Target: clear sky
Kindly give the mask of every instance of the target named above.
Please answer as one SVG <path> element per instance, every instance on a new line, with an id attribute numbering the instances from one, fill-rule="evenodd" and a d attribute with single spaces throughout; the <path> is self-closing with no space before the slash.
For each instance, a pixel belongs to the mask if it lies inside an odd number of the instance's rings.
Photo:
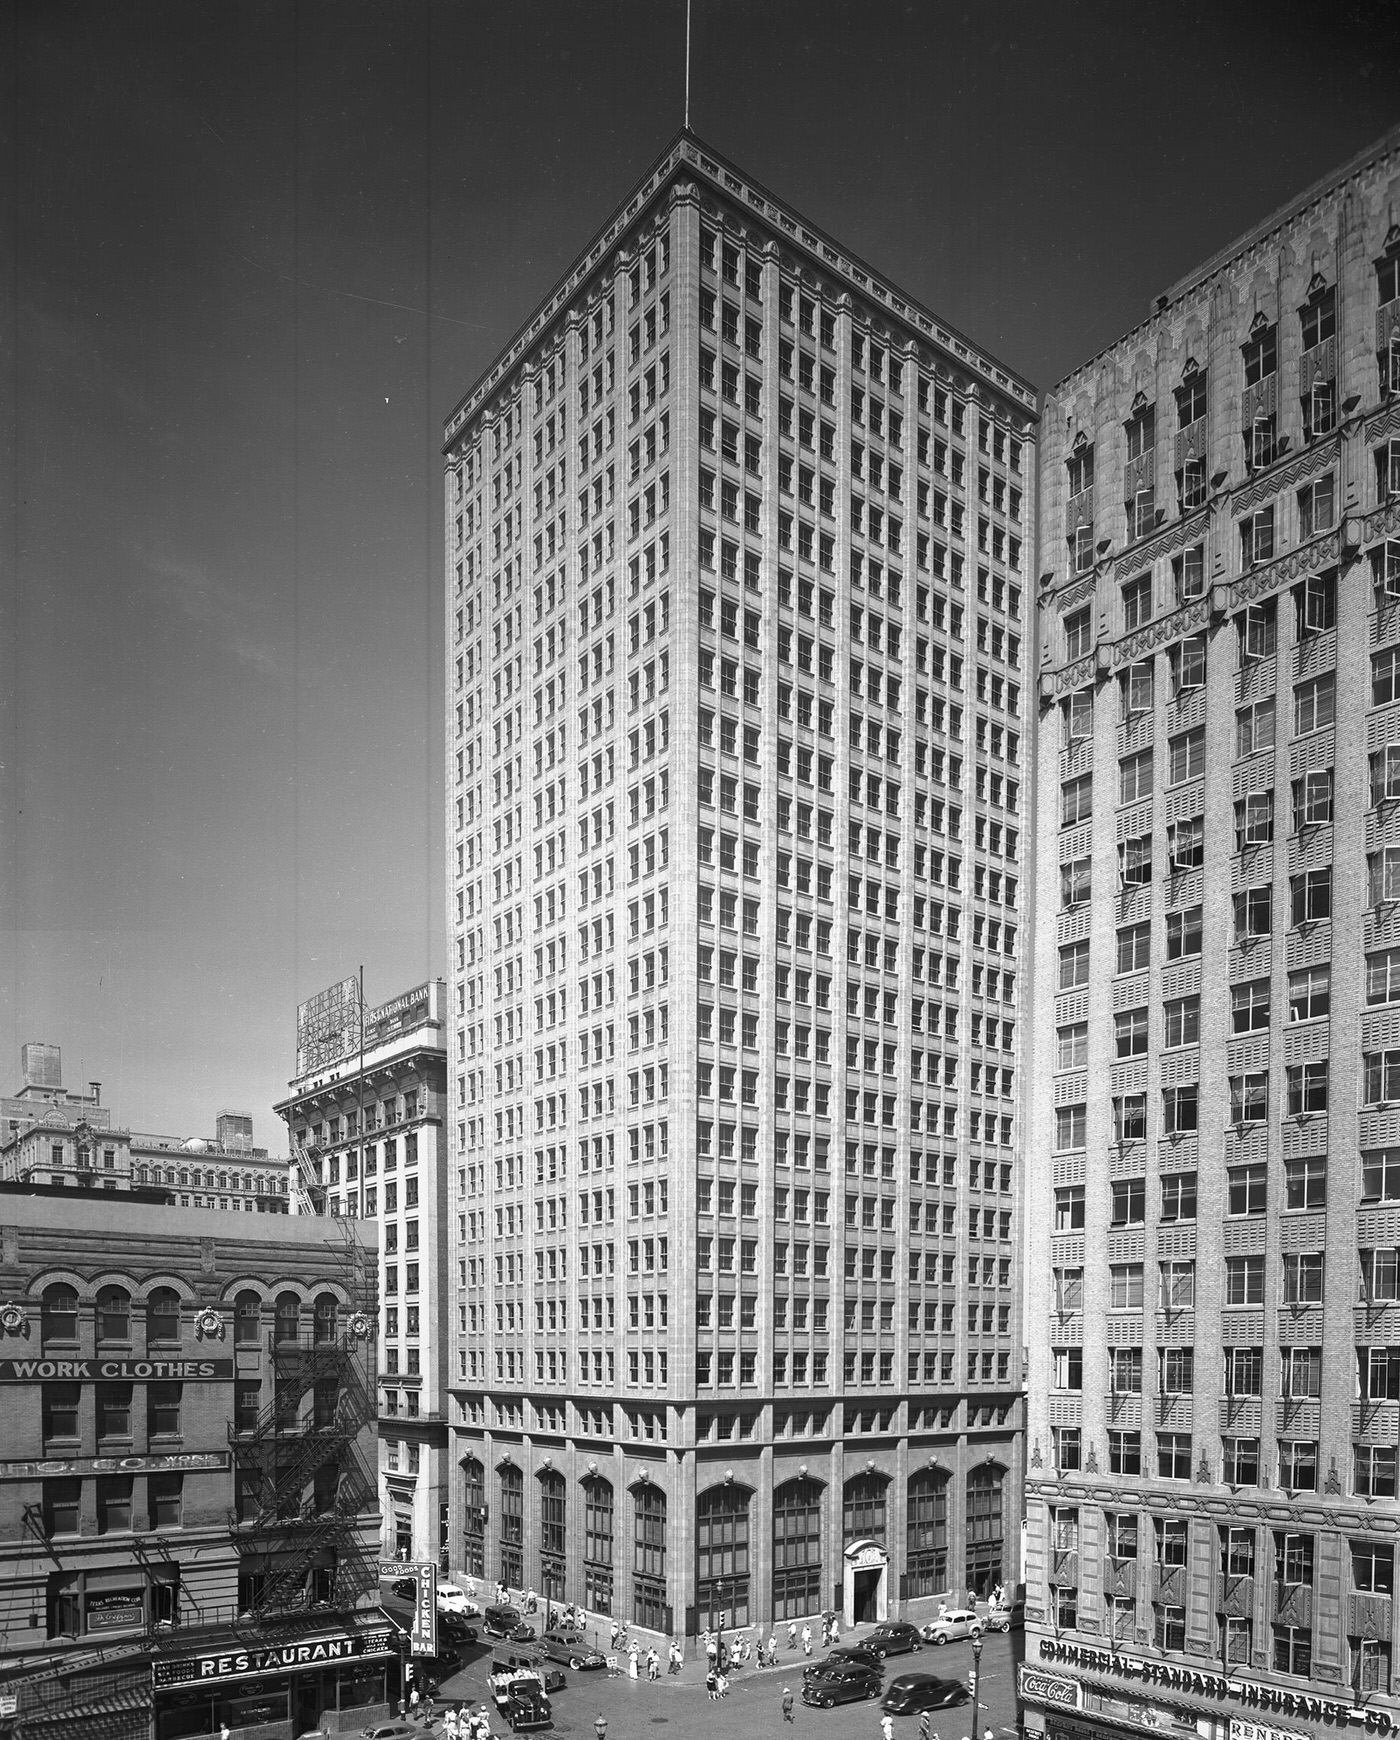
<path id="1" fill-rule="evenodd" d="M 17 1081 L 23 1039 L 61 1044 L 69 1083 L 98 1077 L 121 1122 L 170 1133 L 210 1132 L 220 1107 L 251 1110 L 258 1142 L 285 1151 L 270 1108 L 293 1069 L 296 1002 L 363 965 L 372 1002 L 443 971 L 440 432 L 444 417 L 681 124 L 685 0 L 462 0 L 440 3 L 12 0 L 0 13 L 0 631 L 0 1090 Z M 1153 296 L 1220 245 L 1400 120 L 1400 6 L 1179 0 L 1157 5 L 842 0 L 694 0 L 691 123 L 703 138 L 1039 386 L 1049 385 L 1145 314 Z"/>

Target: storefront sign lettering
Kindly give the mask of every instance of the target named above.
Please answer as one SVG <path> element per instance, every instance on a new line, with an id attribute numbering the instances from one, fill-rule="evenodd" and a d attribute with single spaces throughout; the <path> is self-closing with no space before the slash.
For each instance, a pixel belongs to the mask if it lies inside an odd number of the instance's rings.
<path id="1" fill-rule="evenodd" d="M 10 1480 L 83 1475 L 100 1475 L 126 1473 L 221 1471 L 230 1467 L 230 1454 L 226 1451 L 134 1454 L 126 1456 L 95 1456 L 64 1458 L 48 1458 L 0 1462 L 0 1480 Z"/>
<path id="2" fill-rule="evenodd" d="M 29 1383 L 53 1380 L 81 1381 L 132 1380 L 152 1380 L 231 1381 L 234 1374 L 234 1360 L 42 1359 L 0 1360 L 0 1383 Z"/>
<path id="3" fill-rule="evenodd" d="M 1363 1708 L 1249 1680 L 1042 1637 L 1039 1642 L 1040 1659 L 1093 1674 L 1108 1674 L 1215 1703 L 1230 1702 L 1288 1717 L 1347 1726 L 1362 1725 L 1368 1733 L 1388 1735 L 1400 1732 L 1388 1712 L 1374 1707 Z"/>
<path id="4" fill-rule="evenodd" d="M 1073 1680 L 1040 1672 L 1034 1668 L 1024 1665 L 1020 1669 L 1020 1696 L 1042 1702 L 1058 1704 L 1077 1709 L 1079 1702 L 1079 1683 Z"/>
<path id="5" fill-rule="evenodd" d="M 1229 1740 L 1309 1740 L 1306 1735 L 1233 1716 L 1230 1721 Z"/>
<path id="6" fill-rule="evenodd" d="M 393 1653 L 391 1633 L 383 1632 L 360 1635 L 341 1635 L 262 1648 L 235 1650 L 153 1663 L 154 1684 L 159 1687 L 198 1682 L 220 1681 L 377 1655 Z"/>

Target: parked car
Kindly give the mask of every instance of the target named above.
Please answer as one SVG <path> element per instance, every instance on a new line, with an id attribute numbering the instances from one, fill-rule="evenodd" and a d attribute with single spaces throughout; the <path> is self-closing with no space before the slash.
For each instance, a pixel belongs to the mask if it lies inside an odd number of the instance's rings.
<path id="1" fill-rule="evenodd" d="M 988 1631 L 1007 1632 L 1012 1629 L 1020 1629 L 1024 1627 L 1024 1600 L 1018 1600 L 1001 1607 L 989 1607 L 983 1627 Z"/>
<path id="2" fill-rule="evenodd" d="M 824 1657 L 805 1666 L 803 1672 L 804 1679 L 819 1677 L 851 1663 L 867 1667 L 877 1672 L 883 1672 L 883 1658 L 873 1650 L 861 1645 L 835 1647 Z"/>
<path id="3" fill-rule="evenodd" d="M 478 1616 L 481 1610 L 477 1604 L 469 1601 L 464 1590 L 452 1583 L 439 1581 L 436 1590 L 436 1602 L 439 1612 L 455 1612 L 467 1617 Z M 408 1579 L 411 1590 L 416 1588 L 413 1579 Z M 398 1584 L 393 1587 L 398 1593 Z"/>
<path id="4" fill-rule="evenodd" d="M 545 1632 L 540 1644 L 543 1654 L 553 1660 L 565 1663 L 576 1671 L 606 1668 L 606 1658 L 602 1652 L 589 1646 L 582 1634 L 576 1631 L 556 1628 Z"/>
<path id="5" fill-rule="evenodd" d="M 526 1624 L 518 1610 L 508 1605 L 492 1605 L 485 1609 L 482 1628 L 487 1636 L 503 1638 L 519 1642 L 530 1642 L 535 1640 L 535 1630 Z"/>
<path id="6" fill-rule="evenodd" d="M 415 1603 L 417 1596 L 417 1579 L 413 1577 L 401 1577 L 394 1580 L 390 1586 L 392 1594 L 402 1599 Z"/>
<path id="7" fill-rule="evenodd" d="M 904 1622 L 888 1621 L 879 1623 L 865 1641 L 865 1647 L 875 1652 L 882 1658 L 892 1654 L 916 1652 L 922 1649 L 923 1640 L 919 1631 L 915 1626 Z"/>
<path id="8" fill-rule="evenodd" d="M 371 1724 L 360 1730 L 362 1740 L 422 1740 L 422 1730 L 420 1726 L 399 1720 L 393 1720 Z"/>
<path id="9" fill-rule="evenodd" d="M 932 1621 L 921 1628 L 921 1635 L 924 1641 L 939 1645 L 965 1637 L 975 1637 L 981 1635 L 984 1629 L 983 1622 L 973 1610 L 964 1608 L 946 1608 Z"/>
<path id="10" fill-rule="evenodd" d="M 438 1629 L 440 1637 L 445 1637 L 455 1644 L 475 1644 L 478 1640 L 478 1628 L 459 1613 L 448 1611 L 439 1611 L 437 1618 Z"/>
<path id="11" fill-rule="evenodd" d="M 926 1673 L 910 1673 L 899 1676 L 892 1681 L 882 1701 L 882 1708 L 892 1714 L 906 1714 L 958 1705 L 968 1700 L 968 1687 L 961 1681 L 944 1679 Z"/>
<path id="12" fill-rule="evenodd" d="M 849 1662 L 841 1666 L 833 1666 L 830 1671 L 803 1680 L 802 1699 L 805 1704 L 826 1708 L 842 1703 L 879 1697 L 883 1675 L 877 1670 L 856 1662 Z"/>

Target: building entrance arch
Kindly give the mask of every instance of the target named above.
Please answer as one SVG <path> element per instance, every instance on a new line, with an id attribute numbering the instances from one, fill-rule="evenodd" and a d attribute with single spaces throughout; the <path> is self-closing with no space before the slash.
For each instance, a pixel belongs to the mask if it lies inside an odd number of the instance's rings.
<path id="1" fill-rule="evenodd" d="M 887 1618 L 889 1597 L 889 1553 L 880 1542 L 868 1538 L 851 1542 L 843 1549 L 843 1622 L 846 1627 L 878 1622 Z"/>

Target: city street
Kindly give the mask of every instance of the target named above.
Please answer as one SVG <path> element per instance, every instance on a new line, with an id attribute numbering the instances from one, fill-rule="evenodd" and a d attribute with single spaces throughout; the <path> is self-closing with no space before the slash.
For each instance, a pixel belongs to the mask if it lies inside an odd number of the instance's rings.
<path id="1" fill-rule="evenodd" d="M 729 1740 L 772 1740 L 783 1728 L 781 1694 L 790 1685 L 795 1698 L 793 1732 L 801 1740 L 880 1740 L 880 1701 L 841 1705 L 827 1711 L 801 1704 L 803 1652 L 780 1645 L 779 1666 L 770 1669 L 740 1668 L 731 1675 L 729 1696 L 717 1707 L 706 1697 L 704 1663 L 690 1657 L 679 1675 L 662 1677 L 656 1682 L 599 1672 L 567 1673 L 568 1686 L 553 1695 L 553 1734 L 592 1740 L 599 1713 L 607 1722 L 606 1740 L 637 1740 L 653 1727 L 672 1726 L 681 1737 L 694 1734 L 705 1720 L 722 1720 Z M 1003 1740 L 1017 1732 L 1016 1669 L 1022 1653 L 1023 1633 L 988 1634 L 983 1651 L 977 1727 Z M 938 1647 L 927 1645 L 918 1653 L 888 1659 L 884 1685 L 902 1673 L 924 1672 L 964 1682 L 973 1662 L 970 1639 Z M 490 1702 L 486 1681 L 492 1652 L 484 1643 L 470 1648 L 463 1669 L 439 1688 L 439 1704 Z M 932 1731 L 942 1740 L 973 1740 L 971 1699 L 965 1704 L 931 1713 Z M 919 1740 L 918 1716 L 895 1717 L 895 1740 Z M 869 1627 L 843 1634 L 843 1643 L 857 1643 Z M 492 1706 L 493 1733 L 509 1732 Z"/>

